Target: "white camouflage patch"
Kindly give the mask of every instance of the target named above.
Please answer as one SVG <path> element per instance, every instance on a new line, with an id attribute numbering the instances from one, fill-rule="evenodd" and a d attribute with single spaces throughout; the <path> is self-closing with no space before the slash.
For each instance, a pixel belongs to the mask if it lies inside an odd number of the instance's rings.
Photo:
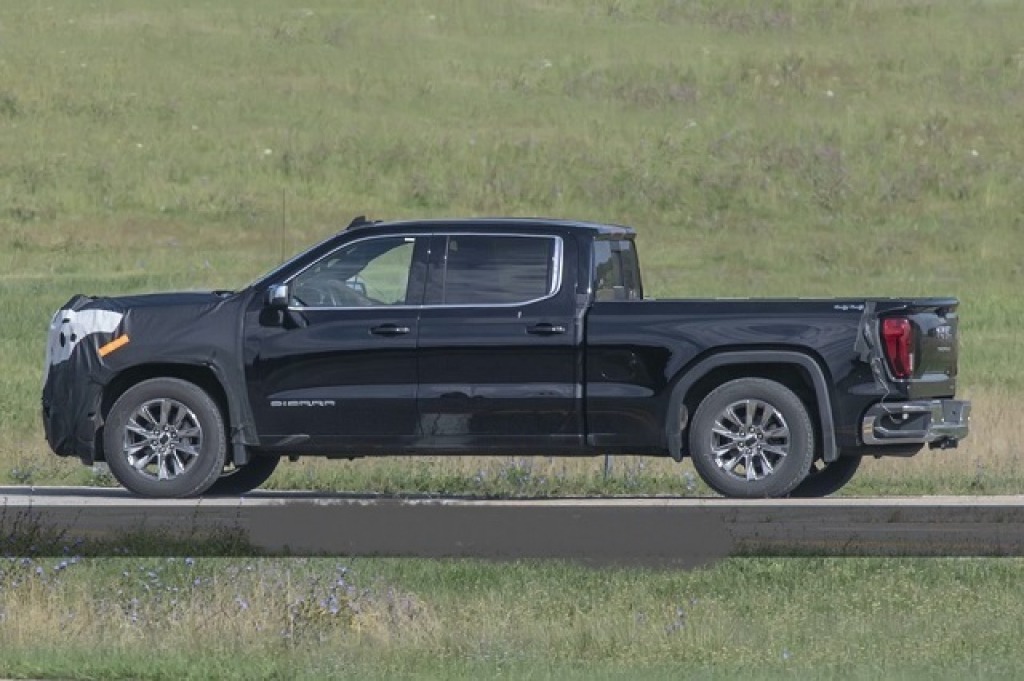
<path id="1" fill-rule="evenodd" d="M 124 315 L 117 312 L 106 310 L 91 310 L 77 311 L 62 309 L 55 314 L 50 324 L 43 379 L 45 383 L 50 368 L 69 359 L 76 345 L 89 335 L 96 333 L 111 333 L 116 330 Z"/>

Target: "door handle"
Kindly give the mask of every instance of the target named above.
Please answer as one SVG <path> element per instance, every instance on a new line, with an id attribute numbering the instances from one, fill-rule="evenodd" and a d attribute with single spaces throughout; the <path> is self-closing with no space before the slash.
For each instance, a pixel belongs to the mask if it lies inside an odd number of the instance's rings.
<path id="1" fill-rule="evenodd" d="M 375 335 L 384 336 L 393 336 L 404 335 L 410 333 L 410 328 L 405 326 L 400 326 L 393 324 L 384 324 L 370 328 L 370 333 Z"/>
<path id="2" fill-rule="evenodd" d="M 563 334 L 567 331 L 565 326 L 548 323 L 539 323 L 534 325 L 527 327 L 527 332 L 536 335 L 550 335 Z"/>

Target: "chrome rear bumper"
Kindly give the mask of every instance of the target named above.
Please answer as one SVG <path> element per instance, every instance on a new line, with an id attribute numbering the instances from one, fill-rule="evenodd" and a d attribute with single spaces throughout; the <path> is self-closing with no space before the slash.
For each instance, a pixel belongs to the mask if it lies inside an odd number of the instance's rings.
<path id="1" fill-rule="evenodd" d="M 958 441 L 968 436 L 971 405 L 970 401 L 954 400 L 932 400 L 877 404 L 868 409 L 862 421 L 861 434 L 865 445 L 928 444 L 932 447 L 955 447 Z"/>

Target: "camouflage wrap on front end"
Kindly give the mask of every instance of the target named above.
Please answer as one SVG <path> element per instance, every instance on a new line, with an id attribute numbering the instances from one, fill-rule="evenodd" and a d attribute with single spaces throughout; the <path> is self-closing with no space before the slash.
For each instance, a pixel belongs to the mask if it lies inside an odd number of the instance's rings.
<path id="1" fill-rule="evenodd" d="M 158 364 L 209 368 L 226 393 L 233 440 L 236 444 L 256 444 L 256 438 L 246 394 L 240 347 L 242 310 L 247 299 L 244 295 L 190 292 L 106 298 L 74 296 L 54 314 L 49 327 L 43 376 L 42 413 L 46 438 L 52 450 L 59 456 L 80 458 L 86 464 L 101 458 L 100 436 L 104 421 L 104 389 L 123 372 Z"/>

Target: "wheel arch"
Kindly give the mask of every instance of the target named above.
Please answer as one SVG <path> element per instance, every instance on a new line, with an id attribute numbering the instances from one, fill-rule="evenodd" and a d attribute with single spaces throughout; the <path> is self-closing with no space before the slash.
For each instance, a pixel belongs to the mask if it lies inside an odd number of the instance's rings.
<path id="1" fill-rule="evenodd" d="M 704 358 L 681 372 L 673 389 L 665 419 L 666 441 L 670 455 L 679 462 L 687 454 L 683 432 L 688 426 L 689 416 L 714 388 L 730 380 L 747 377 L 773 380 L 794 391 L 809 409 L 817 440 L 820 444 L 824 462 L 831 462 L 838 458 L 839 450 L 836 441 L 831 393 L 825 371 L 816 359 L 807 353 L 794 350 L 738 350 L 721 352 Z"/>
<path id="2" fill-rule="evenodd" d="M 233 459 L 236 464 L 243 465 L 248 462 L 248 451 L 246 447 L 234 441 L 232 434 L 235 429 L 233 404 L 232 399 L 221 380 L 211 366 L 177 363 L 151 363 L 134 366 L 123 370 L 104 386 L 100 404 L 100 412 L 104 422 L 117 399 L 127 390 L 143 381 L 155 378 L 176 378 L 193 384 L 205 391 L 214 402 L 220 411 L 226 427 L 225 437 L 232 448 Z M 105 460 L 105 453 L 103 449 L 103 427 L 96 432 L 96 460 Z"/>

